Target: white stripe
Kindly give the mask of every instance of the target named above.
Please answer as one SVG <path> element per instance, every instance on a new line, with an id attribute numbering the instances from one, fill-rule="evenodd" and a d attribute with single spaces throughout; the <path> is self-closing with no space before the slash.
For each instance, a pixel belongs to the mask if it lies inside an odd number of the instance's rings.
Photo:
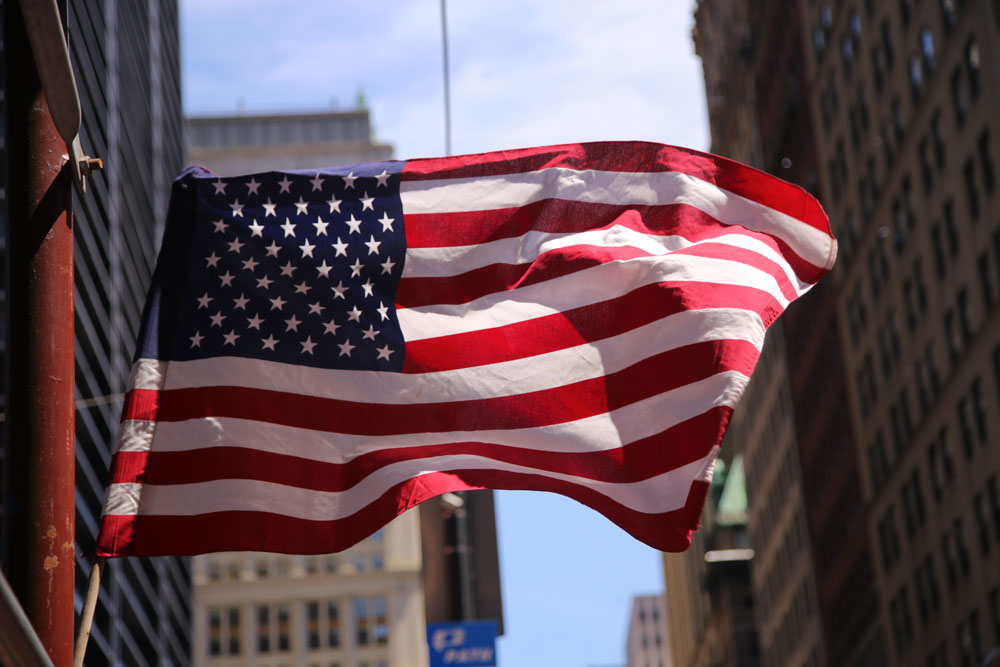
<path id="1" fill-rule="evenodd" d="M 801 295 L 813 285 L 800 280 L 783 256 L 761 240 L 741 233 L 730 233 L 695 242 L 678 235 L 656 235 L 646 234 L 618 224 L 609 228 L 578 233 L 527 232 L 521 236 L 465 246 L 419 248 L 408 247 L 402 278 L 450 277 L 495 264 L 531 264 L 543 253 L 578 246 L 613 247 L 635 247 L 657 257 L 674 251 L 709 243 L 721 244 L 753 251 L 778 264 Z"/>
<path id="2" fill-rule="evenodd" d="M 664 205 L 676 203 L 688 204 L 725 224 L 737 225 L 781 238 L 801 257 L 817 267 L 829 268 L 835 256 L 835 242 L 829 235 L 791 216 L 687 174 L 679 172 L 640 173 L 553 168 L 530 172 L 497 176 L 434 180 L 402 181 L 401 192 L 404 214 L 427 214 L 489 210 L 520 206 L 550 198 L 582 202 L 628 205 Z"/>
<path id="3" fill-rule="evenodd" d="M 166 362 L 141 358 L 136 364 L 158 367 L 159 371 L 148 375 L 165 377 L 164 381 L 149 385 L 137 384 L 135 388 L 172 390 L 196 387 L 245 387 L 363 403 L 400 404 L 419 404 L 474 400 L 535 392 L 604 376 L 624 369 L 650 356 L 686 345 L 709 340 L 747 340 L 759 350 L 764 341 L 764 326 L 757 312 L 737 309 L 710 309 L 698 311 L 682 311 L 618 335 L 536 356 L 474 367 L 420 374 L 409 374 L 316 368 L 255 359 L 212 358 L 201 360 Z"/>
<path id="4" fill-rule="evenodd" d="M 398 321 L 405 340 L 409 342 L 500 327 L 558 313 L 622 296 L 639 287 L 665 281 L 685 281 L 749 287 L 767 292 L 785 309 L 790 302 L 782 293 L 777 281 L 771 274 L 740 262 L 696 256 L 671 254 L 660 257 L 639 257 L 624 261 L 612 261 L 542 282 L 484 296 L 464 304 L 424 306 L 397 310 Z"/>
<path id="5" fill-rule="evenodd" d="M 501 443 L 510 446 L 542 451 L 572 453 L 611 450 L 654 435 L 716 407 L 735 407 L 750 378 L 736 371 L 726 371 L 605 413 L 561 424 L 530 428 L 407 434 L 388 436 L 364 436 L 337 434 L 234 418 L 210 418 L 158 423 L 155 450 L 159 452 L 189 451 L 203 448 L 236 446 L 330 463 L 345 463 L 365 453 L 401 447 L 414 447 L 465 442 Z M 120 440 L 123 451 L 150 451 L 152 442 L 144 437 L 150 423 L 141 419 L 122 423 Z"/>
<path id="6" fill-rule="evenodd" d="M 401 461 L 379 469 L 348 490 L 341 492 L 326 492 L 255 480 L 219 480 L 199 483 L 161 486 L 145 483 L 142 493 L 141 516 L 189 516 L 228 511 L 259 511 L 315 521 L 337 520 L 353 515 L 378 498 L 395 485 L 428 473 L 455 470 L 495 470 L 536 475 L 589 488 L 628 508 L 645 513 L 663 513 L 684 507 L 692 483 L 715 457 L 714 450 L 705 457 L 648 479 L 631 483 L 610 483 L 472 456 L 447 456 Z M 109 489 L 106 514 L 113 515 L 128 507 L 127 502 L 118 501 L 118 496 L 132 497 L 132 485 L 112 484 Z"/>

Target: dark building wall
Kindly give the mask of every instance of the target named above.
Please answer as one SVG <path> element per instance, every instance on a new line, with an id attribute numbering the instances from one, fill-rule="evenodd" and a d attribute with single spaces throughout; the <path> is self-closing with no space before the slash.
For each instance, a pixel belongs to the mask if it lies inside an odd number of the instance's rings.
<path id="1" fill-rule="evenodd" d="M 797 439 L 802 470 L 804 498 L 818 585 L 818 600 L 829 664 L 857 665 L 868 644 L 879 641 L 873 576 L 868 535 L 866 507 L 860 492 L 860 473 L 851 418 L 843 358 L 838 298 L 841 268 L 836 264 L 832 272 L 782 317 L 793 399 Z M 805 47 L 803 12 L 799 0 L 774 0 L 757 12 L 754 28 L 756 96 L 765 169 L 808 190 L 823 203 L 816 130 L 811 117 L 810 101 L 814 88 Z"/>
<path id="2" fill-rule="evenodd" d="M 178 8 L 174 0 L 149 0 L 142 2 L 94 2 L 70 0 L 68 18 L 70 50 L 84 114 L 81 140 L 85 150 L 104 159 L 105 169 L 90 179 L 87 195 L 75 197 L 75 267 L 77 434 L 77 591 L 81 600 L 90 568 L 87 556 L 93 552 L 102 498 L 138 324 L 158 245 L 170 182 L 183 165 Z M 86 664 L 183 665 L 190 663 L 190 579 L 187 561 L 177 558 L 111 560 L 106 568 Z"/>

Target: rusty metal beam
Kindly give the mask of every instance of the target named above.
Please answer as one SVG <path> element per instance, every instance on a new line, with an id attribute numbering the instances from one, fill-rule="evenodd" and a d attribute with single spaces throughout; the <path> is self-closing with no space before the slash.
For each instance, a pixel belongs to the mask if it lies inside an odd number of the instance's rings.
<path id="1" fill-rule="evenodd" d="M 74 356 L 72 182 L 68 148 L 55 127 L 43 93 L 19 2 L 3 2 L 7 77 L 8 220 L 7 231 L 9 313 L 6 442 L 7 579 L 54 665 L 68 665 L 72 662 L 74 618 Z"/>

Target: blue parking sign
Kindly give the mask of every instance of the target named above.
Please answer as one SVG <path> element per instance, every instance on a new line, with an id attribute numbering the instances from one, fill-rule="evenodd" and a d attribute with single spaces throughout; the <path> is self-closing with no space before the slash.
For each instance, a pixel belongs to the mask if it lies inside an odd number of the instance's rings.
<path id="1" fill-rule="evenodd" d="M 427 630 L 428 641 L 430 653 L 430 667 L 496 667 L 495 644 L 497 625 L 494 621 L 429 624 Z"/>

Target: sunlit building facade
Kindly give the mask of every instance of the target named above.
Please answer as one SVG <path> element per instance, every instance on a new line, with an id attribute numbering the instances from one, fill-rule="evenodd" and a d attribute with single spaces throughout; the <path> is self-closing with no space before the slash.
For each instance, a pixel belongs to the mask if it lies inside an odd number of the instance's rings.
<path id="1" fill-rule="evenodd" d="M 665 599 L 663 595 L 646 595 L 633 597 L 627 634 L 626 645 L 627 667 L 672 667 L 673 663 L 669 644 L 669 635 L 667 631 Z"/>

